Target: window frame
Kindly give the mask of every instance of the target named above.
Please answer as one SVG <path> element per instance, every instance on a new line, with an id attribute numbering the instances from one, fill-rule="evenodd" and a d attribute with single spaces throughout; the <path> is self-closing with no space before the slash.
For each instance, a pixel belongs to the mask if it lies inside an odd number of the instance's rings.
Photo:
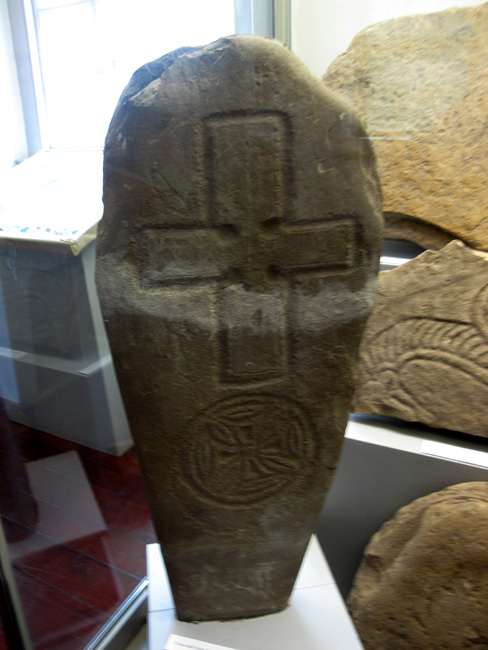
<path id="1" fill-rule="evenodd" d="M 38 34 L 38 16 L 32 0 L 7 0 L 19 84 L 24 117 L 24 126 L 27 144 L 27 152 L 30 157 L 40 150 L 51 150 L 49 139 L 46 103 L 40 58 Z M 290 24 L 291 10 L 291 0 L 234 0 L 235 34 L 253 34 L 277 38 L 289 46 L 291 30 Z M 73 4 L 79 4 L 78 0 L 74 0 Z M 91 3 L 95 0 L 83 0 Z"/>

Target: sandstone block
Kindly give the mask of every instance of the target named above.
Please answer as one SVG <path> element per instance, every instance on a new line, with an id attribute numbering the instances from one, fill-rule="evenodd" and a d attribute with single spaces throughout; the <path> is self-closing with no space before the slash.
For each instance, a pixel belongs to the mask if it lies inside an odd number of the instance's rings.
<path id="1" fill-rule="evenodd" d="M 348 600 L 348 607 L 366 650 L 458 650 L 462 648 L 481 650 L 487 643 L 488 597 L 488 482 L 474 482 L 455 485 L 419 499 L 404 507 L 374 535 L 366 549 Z"/>
<path id="2" fill-rule="evenodd" d="M 364 333 L 354 406 L 356 412 L 384 415 L 481 436 L 488 438 L 488 254 L 468 248 L 459 241 L 454 241 L 439 251 L 428 251 L 394 270 L 380 273 L 376 303 Z"/>
<path id="3" fill-rule="evenodd" d="M 474 248 L 488 250 L 488 131 L 484 126 L 488 109 L 488 3 L 480 6 L 398 18 L 368 27 L 357 35 L 346 52 L 332 63 L 322 79 L 327 85 L 349 101 L 365 121 L 368 132 L 373 137 L 384 198 L 383 206 L 386 224 L 385 236 L 407 238 L 426 247 L 442 247 L 448 238 L 459 238 Z"/>
<path id="4" fill-rule="evenodd" d="M 188 620 L 246 617 L 274 612 L 285 607 L 338 458 L 351 400 L 361 332 L 374 298 L 381 233 L 380 195 L 371 146 L 358 119 L 277 42 L 251 37 L 230 37 L 203 48 L 174 53 L 146 66 L 137 73 L 120 99 L 107 137 L 104 170 L 104 211 L 97 248 L 97 283 L 119 382 L 141 462 L 149 498 L 179 617 Z"/>

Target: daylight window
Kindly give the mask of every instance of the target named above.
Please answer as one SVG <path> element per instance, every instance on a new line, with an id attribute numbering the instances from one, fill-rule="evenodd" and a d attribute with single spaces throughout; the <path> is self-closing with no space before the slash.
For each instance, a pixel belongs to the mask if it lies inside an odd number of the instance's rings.
<path id="1" fill-rule="evenodd" d="M 205 44 L 224 35 L 234 33 L 234 1 L 230 0 L 140 0 L 136 3 L 131 0 L 34 0 L 34 17 L 36 22 L 41 72 L 46 112 L 47 142 L 50 148 L 97 148 L 101 147 L 119 95 L 133 73 L 139 66 L 181 46 Z"/>

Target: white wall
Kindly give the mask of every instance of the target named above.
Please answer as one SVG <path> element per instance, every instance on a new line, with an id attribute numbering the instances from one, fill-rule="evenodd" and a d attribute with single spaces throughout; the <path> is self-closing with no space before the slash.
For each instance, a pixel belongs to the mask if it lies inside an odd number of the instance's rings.
<path id="1" fill-rule="evenodd" d="M 12 167 L 17 162 L 27 157 L 27 149 L 23 121 L 23 116 L 10 27 L 7 0 L 0 0 L 0 81 L 1 95 L 0 118 L 0 172 Z"/>
<path id="2" fill-rule="evenodd" d="M 354 36 L 362 29 L 372 24 L 401 15 L 438 11 L 455 6 L 460 7 L 482 4 L 487 0 L 292 0 L 292 38 L 291 45 L 292 49 L 317 77 L 322 77 L 329 65 L 338 55 L 346 50 Z"/>

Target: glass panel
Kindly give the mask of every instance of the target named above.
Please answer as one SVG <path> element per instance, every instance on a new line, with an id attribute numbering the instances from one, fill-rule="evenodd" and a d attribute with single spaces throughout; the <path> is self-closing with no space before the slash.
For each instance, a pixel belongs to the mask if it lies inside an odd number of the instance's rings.
<path id="1" fill-rule="evenodd" d="M 82 649 L 145 575 L 145 544 L 154 540 L 151 521 L 144 500 L 137 462 L 131 450 L 119 458 L 111 456 L 8 419 L 3 412 L 1 426 L 1 499 L 2 519 L 9 546 L 16 579 L 34 647 L 40 649 Z M 38 386 L 41 393 L 49 386 Z"/>
<path id="2" fill-rule="evenodd" d="M 83 235 L 100 214 L 100 175 L 92 172 L 100 167 L 100 154 L 90 154 L 83 164 L 82 154 L 73 154 L 61 160 L 57 154 L 41 154 L 10 172 L 10 202 L 2 197 L 11 215 L 16 205 L 19 228 L 11 221 L 7 248 L 0 248 L 0 511 L 20 595 L 35 649 L 81 650 L 145 576 L 145 545 L 155 539 L 138 466 L 121 402 L 114 398 L 114 377 L 93 283 L 94 242 Z M 84 216 L 68 209 L 72 201 L 84 204 Z M 80 178 L 85 179 L 84 197 L 76 199 Z M 29 185 L 31 200 L 22 201 L 21 188 Z M 65 208 L 64 234 L 59 228 L 59 214 Z M 71 245 L 61 242 L 71 237 Z"/>

